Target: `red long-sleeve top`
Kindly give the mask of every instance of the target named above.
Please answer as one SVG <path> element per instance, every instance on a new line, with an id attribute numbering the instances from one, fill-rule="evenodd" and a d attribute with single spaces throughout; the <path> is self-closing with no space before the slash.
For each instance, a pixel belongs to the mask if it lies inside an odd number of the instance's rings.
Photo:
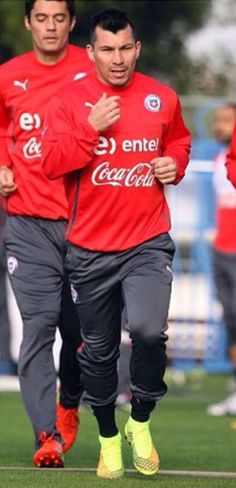
<path id="1" fill-rule="evenodd" d="M 232 136 L 230 145 L 229 150 L 226 157 L 226 162 L 227 176 L 230 181 L 236 189 L 236 124 L 235 124 Z"/>
<path id="2" fill-rule="evenodd" d="M 44 119 L 46 104 L 58 89 L 75 79 L 80 78 L 94 67 L 89 60 L 85 49 L 73 45 L 69 45 L 65 56 L 57 63 L 50 65 L 42 64 L 37 60 L 33 51 L 20 55 L 0 66 L 0 165 L 5 165 L 11 168 L 14 172 L 17 190 L 9 195 L 4 205 L 10 215 L 25 215 L 53 219 L 68 219 L 68 205 L 65 193 L 63 178 L 52 181 L 47 178 L 42 171 L 41 158 L 41 135 Z"/>
<path id="3" fill-rule="evenodd" d="M 177 95 L 172 89 L 148 76 L 135 72 L 130 83 L 126 86 L 115 88 L 105 85 L 99 81 L 94 73 L 62 90 L 49 103 L 43 140 L 43 168 L 47 176 L 53 178 L 72 173 L 71 183 L 68 188 L 70 221 L 67 232 L 67 239 L 72 243 L 91 250 L 112 251 L 125 250 L 170 229 L 170 217 L 163 186 L 155 177 L 150 163 L 153 158 L 159 156 L 171 156 L 177 163 L 177 173 L 176 184 L 183 177 L 189 157 L 190 135 L 183 122 L 180 105 Z M 98 133 L 87 121 L 91 106 L 96 103 L 105 91 L 108 96 L 120 95 L 121 118 L 106 131 Z"/>
<path id="4" fill-rule="evenodd" d="M 236 192 L 231 183 L 227 180 L 225 162 L 228 149 L 227 147 L 219 151 L 219 152 L 214 159 L 214 166 L 213 181 L 216 199 L 216 229 L 214 241 L 214 246 L 217 251 L 227 253 L 236 253 L 236 229 L 235 225 L 236 217 Z"/>

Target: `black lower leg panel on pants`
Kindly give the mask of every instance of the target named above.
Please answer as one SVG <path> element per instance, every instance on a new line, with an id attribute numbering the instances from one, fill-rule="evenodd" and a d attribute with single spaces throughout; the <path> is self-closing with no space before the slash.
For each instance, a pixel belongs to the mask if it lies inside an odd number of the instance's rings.
<path id="1" fill-rule="evenodd" d="M 92 409 L 95 416 L 97 420 L 99 428 L 99 432 L 102 437 L 111 437 L 115 436 L 118 432 L 118 431 L 115 420 L 115 404 L 114 402 L 110 404 L 98 407 L 96 406 L 92 406 Z"/>

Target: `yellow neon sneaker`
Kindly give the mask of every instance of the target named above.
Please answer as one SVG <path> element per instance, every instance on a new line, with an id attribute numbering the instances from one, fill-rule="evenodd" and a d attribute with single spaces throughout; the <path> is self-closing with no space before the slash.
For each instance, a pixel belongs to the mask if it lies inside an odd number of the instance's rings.
<path id="1" fill-rule="evenodd" d="M 130 417 L 128 421 L 125 426 L 125 436 L 132 448 L 133 462 L 136 469 L 141 473 L 145 475 L 152 475 L 156 474 L 159 468 L 160 463 L 158 454 L 153 444 L 152 438 L 150 433 L 149 426 L 150 421 L 142 422 L 136 421 Z"/>
<path id="2" fill-rule="evenodd" d="M 124 469 L 122 457 L 121 446 L 121 435 L 119 432 L 117 435 L 110 438 L 105 438 L 99 435 L 99 441 L 101 445 L 100 457 L 97 469 L 97 476 L 104 478 L 117 478 L 121 477 L 124 473 Z"/>

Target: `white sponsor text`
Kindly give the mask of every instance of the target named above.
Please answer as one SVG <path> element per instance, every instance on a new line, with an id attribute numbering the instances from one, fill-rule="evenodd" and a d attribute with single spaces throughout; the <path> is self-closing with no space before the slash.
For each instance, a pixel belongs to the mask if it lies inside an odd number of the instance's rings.
<path id="1" fill-rule="evenodd" d="M 41 142 L 38 142 L 36 137 L 31 137 L 24 146 L 22 150 L 25 158 L 29 159 L 37 157 L 41 157 Z"/>
<path id="2" fill-rule="evenodd" d="M 91 179 L 92 179 L 92 183 L 96 186 L 107 185 L 115 186 L 138 187 L 150 187 L 154 184 L 155 178 L 151 164 L 139 162 L 134 167 L 130 168 L 117 168 L 111 167 L 109 162 L 106 161 L 102 163 L 93 171 Z"/>

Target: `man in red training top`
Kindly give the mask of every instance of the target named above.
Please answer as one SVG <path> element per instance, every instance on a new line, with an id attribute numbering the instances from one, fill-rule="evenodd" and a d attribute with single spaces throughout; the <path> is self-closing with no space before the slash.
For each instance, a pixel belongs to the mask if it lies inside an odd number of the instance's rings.
<path id="1" fill-rule="evenodd" d="M 218 108 L 215 115 L 213 128 L 216 139 L 224 145 L 215 157 L 213 167 L 213 182 L 216 200 L 216 228 L 215 237 L 213 243 L 213 267 L 216 289 L 219 300 L 222 306 L 224 321 L 226 327 L 228 355 L 232 366 L 231 394 L 222 401 L 212 404 L 207 407 L 207 411 L 209 415 L 219 416 L 227 414 L 236 415 L 236 299 L 236 229 L 235 225 L 236 217 L 236 192 L 232 184 L 227 179 L 225 163 L 228 150 L 236 118 L 236 105 L 227 103 Z"/>
<path id="2" fill-rule="evenodd" d="M 68 36 L 75 23 L 75 0 L 25 0 L 25 27 L 32 34 L 33 50 L 4 63 L 0 69 L 0 191 L 6 198 L 6 209 L 9 215 L 5 236 L 9 275 L 23 321 L 23 340 L 21 346 L 19 360 L 19 377 L 24 404 L 34 429 L 36 440 L 36 450 L 33 459 L 36 466 L 45 467 L 55 467 L 64 465 L 62 451 L 68 450 L 75 438 L 78 424 L 77 409 L 82 390 L 79 378 L 79 366 L 75 356 L 78 346 L 81 342 L 77 316 L 71 297 L 70 287 L 64 276 L 63 259 L 65 251 L 64 240 L 64 232 L 68 215 L 68 207 L 63 178 L 53 181 L 48 180 L 42 172 L 40 136 L 44 118 L 46 104 L 52 95 L 61 87 L 74 79 L 83 77 L 92 66 L 85 49 L 68 44 Z M 56 418 L 56 373 L 54 368 L 52 351 L 57 326 L 59 326 L 63 342 L 60 361 L 60 402 L 57 407 L 57 422 Z"/>
<path id="3" fill-rule="evenodd" d="M 115 421 L 115 407 L 117 384 L 117 359 L 119 354 L 121 315 L 121 303 L 124 303 L 132 342 L 131 373 L 131 415 L 125 427 L 125 434 L 132 447 L 134 467 L 145 475 L 155 474 L 159 467 L 159 459 L 150 434 L 149 425 L 150 414 L 167 389 L 163 379 L 166 363 L 167 319 L 171 289 L 174 245 L 169 235 L 170 217 L 164 194 L 164 184 L 179 182 L 183 178 L 189 155 L 190 135 L 183 122 L 178 97 L 173 90 L 150 77 L 134 71 L 141 46 L 136 37 L 133 25 L 124 12 L 114 9 L 107 9 L 94 16 L 90 32 L 89 57 L 95 64 L 96 72 L 60 91 L 49 103 L 43 140 L 43 166 L 46 175 L 54 179 L 70 173 L 72 182 L 69 191 L 70 218 L 67 230 L 68 250 L 66 261 L 82 327 L 83 343 L 79 355 L 87 401 L 91 406 L 98 423 L 101 448 L 97 476 L 109 478 L 121 477 L 124 471 L 121 450 L 121 437 Z"/>
<path id="4" fill-rule="evenodd" d="M 230 181 L 236 189 L 236 123 L 233 130 L 230 144 L 226 159 L 227 176 Z"/>

